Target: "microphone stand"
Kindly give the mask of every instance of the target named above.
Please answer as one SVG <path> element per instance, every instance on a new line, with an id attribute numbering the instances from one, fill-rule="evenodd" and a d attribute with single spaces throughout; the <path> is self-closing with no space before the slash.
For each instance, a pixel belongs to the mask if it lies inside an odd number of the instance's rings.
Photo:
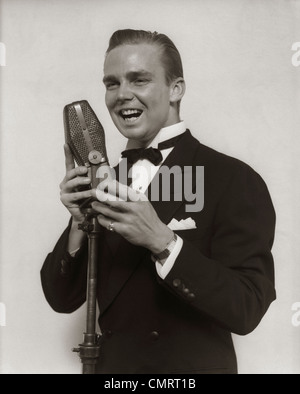
<path id="1" fill-rule="evenodd" d="M 80 207 L 86 217 L 83 223 L 79 224 L 78 228 L 87 233 L 88 239 L 88 264 L 87 287 L 87 303 L 86 326 L 86 330 L 83 335 L 83 343 L 77 348 L 75 348 L 71 351 L 79 353 L 79 356 L 83 365 L 82 370 L 83 374 L 96 374 L 96 368 L 100 355 L 100 348 L 101 334 L 96 332 L 96 311 L 97 289 L 97 277 L 98 255 L 98 249 L 101 227 L 97 219 L 97 213 L 91 208 L 90 203 L 95 200 L 93 198 L 89 198 Z M 105 160 L 98 151 L 92 151 L 89 155 L 89 174 L 91 177 L 91 182 L 92 186 L 98 184 L 96 175 L 99 165 L 106 164 Z"/>

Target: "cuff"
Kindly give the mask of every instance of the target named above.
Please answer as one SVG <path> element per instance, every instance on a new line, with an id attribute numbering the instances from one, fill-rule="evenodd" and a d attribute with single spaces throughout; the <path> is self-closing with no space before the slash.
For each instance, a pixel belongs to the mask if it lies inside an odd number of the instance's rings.
<path id="1" fill-rule="evenodd" d="M 177 236 L 177 240 L 175 245 L 171 253 L 163 265 L 161 265 L 157 260 L 156 263 L 156 268 L 158 275 L 162 278 L 160 279 L 165 279 L 168 274 L 171 270 L 181 250 L 183 245 L 183 239 Z"/>
<path id="2" fill-rule="evenodd" d="M 79 248 L 78 248 L 70 252 L 69 251 L 69 255 L 72 257 L 75 257 L 76 253 L 81 249 Z"/>

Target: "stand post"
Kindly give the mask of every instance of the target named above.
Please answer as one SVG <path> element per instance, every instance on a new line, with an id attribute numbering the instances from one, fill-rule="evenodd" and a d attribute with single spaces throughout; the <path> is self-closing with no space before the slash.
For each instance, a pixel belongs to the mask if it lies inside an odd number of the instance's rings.
<path id="1" fill-rule="evenodd" d="M 87 308 L 86 331 L 83 335 L 84 339 L 83 343 L 79 345 L 80 346 L 72 351 L 79 353 L 83 367 L 83 374 L 95 374 L 97 364 L 100 354 L 100 342 L 101 336 L 95 331 L 96 321 L 97 280 L 98 249 L 99 245 L 100 229 L 100 225 L 97 219 L 97 213 L 92 209 L 90 203 L 95 200 L 91 197 L 82 203 L 80 208 L 85 215 L 85 221 L 79 225 L 79 229 L 86 232 L 88 236 L 88 267 L 87 290 Z M 91 150 L 88 157 L 89 161 L 88 169 L 88 173 L 90 177 L 92 187 L 96 187 L 103 180 L 107 178 L 113 179 L 111 171 L 107 159 L 99 152 L 95 150 Z"/>
<path id="2" fill-rule="evenodd" d="M 97 267 L 98 245 L 98 241 L 100 233 L 100 225 L 95 215 L 93 215 L 91 207 L 85 210 L 85 219 L 84 223 L 80 224 L 79 228 L 88 233 L 88 266 L 87 289 L 87 306 L 86 327 L 86 331 L 83 335 L 84 342 L 78 346 L 80 347 L 72 350 L 78 353 L 83 365 L 82 374 L 95 374 L 96 367 L 100 354 L 100 334 L 96 334 L 96 310 L 97 288 Z"/>

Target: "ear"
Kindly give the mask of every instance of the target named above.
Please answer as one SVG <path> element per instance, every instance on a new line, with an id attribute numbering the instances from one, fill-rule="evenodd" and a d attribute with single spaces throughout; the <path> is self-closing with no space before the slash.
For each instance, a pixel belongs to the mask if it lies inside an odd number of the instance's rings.
<path id="1" fill-rule="evenodd" d="M 181 77 L 179 77 L 172 82 L 170 88 L 170 102 L 173 103 L 179 102 L 183 97 L 185 93 L 185 89 L 186 87 L 184 79 Z"/>

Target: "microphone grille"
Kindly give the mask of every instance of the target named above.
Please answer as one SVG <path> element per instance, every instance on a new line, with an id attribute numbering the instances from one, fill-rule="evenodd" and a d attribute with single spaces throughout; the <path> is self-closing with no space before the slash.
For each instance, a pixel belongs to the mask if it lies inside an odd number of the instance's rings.
<path id="1" fill-rule="evenodd" d="M 86 100 L 81 100 L 65 106 L 64 111 L 65 139 L 69 146 L 78 165 L 84 165 L 89 162 L 88 158 L 90 150 L 97 150 L 108 163 L 105 141 L 105 135 L 103 127 L 89 104 Z M 82 125 L 75 107 L 80 106 L 83 116 L 85 124 L 87 128 L 90 141 L 92 146 L 88 146 L 87 142 L 83 133 Z"/>

